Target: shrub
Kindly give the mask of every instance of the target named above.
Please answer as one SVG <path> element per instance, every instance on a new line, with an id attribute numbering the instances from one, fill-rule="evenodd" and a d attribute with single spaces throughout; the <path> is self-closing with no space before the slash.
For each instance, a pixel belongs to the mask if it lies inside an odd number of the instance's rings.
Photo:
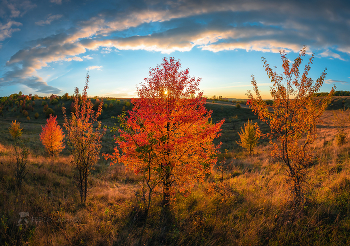
<path id="1" fill-rule="evenodd" d="M 242 126 L 241 131 L 239 134 L 240 140 L 240 142 L 237 142 L 240 146 L 248 150 L 249 150 L 249 154 L 251 155 L 253 148 L 256 146 L 261 135 L 259 125 L 258 127 L 257 123 L 254 124 L 253 125 L 251 120 L 247 120 L 249 121 L 245 124 L 244 125 L 244 129 Z"/>
<path id="2" fill-rule="evenodd" d="M 236 106 L 237 109 L 240 109 L 241 107 L 240 103 L 237 103 Z"/>
<path id="3" fill-rule="evenodd" d="M 49 119 L 50 115 L 52 115 L 54 116 L 55 115 L 55 111 L 51 108 L 48 108 L 45 113 L 47 119 L 48 117 Z"/>
<path id="4" fill-rule="evenodd" d="M 15 121 L 11 123 L 11 125 L 9 129 L 10 134 L 14 140 L 15 140 L 19 139 L 22 134 L 22 128 L 21 130 L 19 121 L 17 124 L 16 119 Z"/>
<path id="5" fill-rule="evenodd" d="M 26 110 L 23 110 L 22 113 L 26 118 L 29 114 Z"/>
<path id="6" fill-rule="evenodd" d="M 42 106 L 48 105 L 47 104 L 47 102 L 46 101 L 42 101 Z"/>
<path id="7" fill-rule="evenodd" d="M 36 112 L 34 116 L 36 120 L 37 118 L 38 120 L 39 115 L 40 114 Z"/>
<path id="8" fill-rule="evenodd" d="M 56 99 L 51 99 L 50 101 L 50 105 L 51 104 L 53 105 L 58 104 L 58 100 L 55 98 Z"/>

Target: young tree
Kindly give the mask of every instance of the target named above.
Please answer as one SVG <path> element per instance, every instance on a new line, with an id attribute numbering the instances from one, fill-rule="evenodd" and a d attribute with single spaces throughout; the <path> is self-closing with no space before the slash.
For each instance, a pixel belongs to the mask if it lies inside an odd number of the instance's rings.
<path id="1" fill-rule="evenodd" d="M 86 76 L 86 83 L 82 95 L 79 94 L 79 89 L 76 87 L 73 101 L 74 105 L 74 112 L 71 112 L 71 117 L 69 120 L 66 115 L 66 108 L 62 107 L 65 121 L 64 126 L 66 128 L 67 132 L 68 145 L 70 146 L 73 157 L 73 162 L 78 172 L 77 178 L 79 191 L 80 191 L 81 202 L 85 204 L 87 195 L 88 184 L 87 180 L 90 172 L 93 166 L 98 160 L 101 147 L 101 139 L 104 133 L 101 129 L 101 123 L 97 119 L 101 114 L 103 103 L 100 103 L 96 113 L 93 109 L 93 104 L 87 97 L 87 93 L 89 78 L 89 75 Z"/>
<path id="2" fill-rule="evenodd" d="M 16 181 L 16 185 L 18 189 L 21 189 L 23 180 L 25 177 L 27 173 L 26 167 L 27 163 L 28 151 L 26 147 L 25 146 L 21 146 L 22 144 L 20 140 L 20 138 L 22 134 L 22 128 L 20 128 L 20 123 L 15 121 L 11 123 L 11 125 L 9 129 L 10 134 L 14 140 L 15 141 L 14 150 L 15 148 L 16 164 L 15 177 Z"/>
<path id="3" fill-rule="evenodd" d="M 248 120 L 248 122 L 244 124 L 244 129 L 242 126 L 240 134 L 238 133 L 240 137 L 240 142 L 237 142 L 240 146 L 250 151 L 249 152 L 249 153 L 251 156 L 253 148 L 256 146 L 261 135 L 260 129 L 257 123 L 254 124 L 253 125 L 251 120 Z"/>
<path id="4" fill-rule="evenodd" d="M 348 126 L 350 121 L 350 110 L 340 109 L 341 110 L 333 111 L 333 118 L 334 126 L 336 127 L 337 131 L 337 133 L 335 137 L 336 141 L 336 144 L 339 146 L 343 145 L 347 140 L 347 135 L 345 131 L 345 130 Z"/>
<path id="5" fill-rule="evenodd" d="M 292 64 L 286 57 L 286 53 L 281 50 L 282 66 L 284 75 L 279 75 L 273 71 L 264 57 L 263 59 L 265 70 L 273 85 L 271 88 L 271 96 L 274 98 L 272 106 L 268 106 L 261 96 L 256 82 L 254 76 L 252 76 L 252 83 L 256 98 L 249 90 L 247 94 L 250 100 L 250 106 L 260 119 L 268 124 L 271 130 L 270 137 L 270 142 L 273 146 L 272 155 L 280 159 L 287 166 L 289 177 L 293 185 L 294 205 L 300 205 L 303 200 L 303 183 L 305 180 L 306 170 L 311 162 L 312 152 L 309 145 L 314 141 L 316 134 L 316 126 L 320 117 L 330 102 L 334 89 L 324 98 L 315 98 L 314 93 L 318 91 L 322 85 L 327 74 L 324 70 L 315 83 L 312 79 L 307 77 L 314 57 L 313 54 L 300 77 L 299 67 L 306 52 L 306 48 L 304 47 Z M 276 137 L 277 141 L 273 141 L 271 137 Z"/>
<path id="6" fill-rule="evenodd" d="M 133 171 L 142 175 L 149 189 L 149 205 L 151 197 L 151 191 L 157 188 L 162 189 L 163 201 L 163 211 L 169 211 L 170 201 L 175 189 L 186 189 L 205 177 L 205 174 L 210 172 L 212 167 L 216 162 L 216 155 L 218 147 L 213 144 L 213 139 L 219 136 L 220 128 L 224 121 L 212 125 L 210 119 L 212 111 L 208 112 L 204 106 L 206 100 L 202 96 L 202 92 L 196 94 L 199 90 L 198 85 L 200 80 L 189 76 L 189 70 L 180 71 L 181 64 L 173 58 L 168 59 L 164 58 L 162 64 L 150 70 L 149 75 L 137 90 L 139 98 L 131 100 L 134 107 L 126 118 L 121 117 L 123 130 L 119 130 L 120 136 L 117 140 L 114 154 L 109 156 L 115 162 L 120 162 Z"/>
<path id="7" fill-rule="evenodd" d="M 46 149 L 49 155 L 52 156 L 59 154 L 64 148 L 64 145 L 63 140 L 65 136 L 61 128 L 57 123 L 56 118 L 57 120 L 57 116 L 53 117 L 51 114 L 50 117 L 47 121 L 46 125 L 43 127 L 42 125 L 42 132 L 40 135 L 40 139 L 42 143 Z"/>

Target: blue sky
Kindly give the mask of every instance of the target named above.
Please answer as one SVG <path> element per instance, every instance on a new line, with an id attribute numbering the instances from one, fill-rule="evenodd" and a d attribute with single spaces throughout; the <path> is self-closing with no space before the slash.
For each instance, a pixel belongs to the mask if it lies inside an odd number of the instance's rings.
<path id="1" fill-rule="evenodd" d="M 344 0 L 283 1 L 277 0 L 248 0 L 244 1 L 222 0 L 181 0 L 177 1 L 157 0 L 114 1 L 74 0 L 0 0 L 0 96 L 6 96 L 21 91 L 26 94 L 50 95 L 66 93 L 73 94 L 75 87 L 83 88 L 87 69 L 90 75 L 89 96 L 132 97 L 136 96 L 136 88 L 148 75 L 149 69 L 161 64 L 163 57 L 174 57 L 180 59 L 183 69 L 189 68 L 192 76 L 202 78 L 200 88 L 206 96 L 220 96 L 233 98 L 246 98 L 245 93 L 251 89 L 251 75 L 254 74 L 264 98 L 269 98 L 269 88 L 271 84 L 262 65 L 261 56 L 265 57 L 272 66 L 276 66 L 280 72 L 281 62 L 279 51 L 283 49 L 288 53 L 287 57 L 291 60 L 295 59 L 303 45 L 307 45 L 308 53 L 305 63 L 313 52 L 315 56 L 310 75 L 315 81 L 327 67 L 327 76 L 321 91 L 326 92 L 334 85 L 340 90 L 350 90 L 350 1 Z"/>

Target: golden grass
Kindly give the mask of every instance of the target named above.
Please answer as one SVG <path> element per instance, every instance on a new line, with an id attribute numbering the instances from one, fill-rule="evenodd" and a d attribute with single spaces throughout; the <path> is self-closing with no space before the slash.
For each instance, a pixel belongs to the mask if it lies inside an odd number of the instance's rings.
<path id="1" fill-rule="evenodd" d="M 142 245 L 326 245 L 346 245 L 350 243 L 350 142 L 338 147 L 333 139 L 336 133 L 332 120 L 332 111 L 326 111 L 322 118 L 324 123 L 318 125 L 319 135 L 312 147 L 317 157 L 313 166 L 308 169 L 306 188 L 306 201 L 303 211 L 295 211 L 291 205 L 290 186 L 285 168 L 281 163 L 275 162 L 269 157 L 269 147 L 265 144 L 257 147 L 251 157 L 239 149 L 229 150 L 223 172 L 216 168 L 206 182 L 198 184 L 189 195 L 176 194 L 176 199 L 172 205 L 173 219 L 171 229 L 165 236 L 162 230 L 160 206 L 161 200 L 160 193 L 155 192 L 142 240 Z M 141 177 L 126 171 L 122 165 L 109 166 L 107 162 L 101 159 L 92 172 L 89 181 L 88 199 L 85 206 L 79 205 L 79 194 L 74 182 L 74 168 L 71 164 L 71 156 L 65 154 L 57 158 L 48 158 L 42 153 L 36 153 L 32 150 L 28 160 L 28 173 L 25 179 L 22 191 L 16 191 L 13 178 L 15 161 L 13 148 L 10 140 L 0 145 L 0 235 L 0 244 L 37 245 L 138 245 L 145 219 L 144 214 L 145 204 L 140 191 Z M 29 212 L 32 221 L 21 229 L 17 225 L 19 218 L 18 213 L 24 211 Z M 350 135 L 348 127 L 345 132 Z"/>

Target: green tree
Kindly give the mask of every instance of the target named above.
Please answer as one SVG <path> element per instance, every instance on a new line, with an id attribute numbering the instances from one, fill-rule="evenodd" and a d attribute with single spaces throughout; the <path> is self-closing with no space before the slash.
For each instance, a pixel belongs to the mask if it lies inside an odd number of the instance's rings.
<path id="1" fill-rule="evenodd" d="M 250 155 L 251 155 L 254 147 L 256 146 L 261 135 L 260 129 L 257 123 L 253 124 L 251 120 L 247 120 L 249 121 L 243 125 L 245 126 L 241 128 L 241 132 L 239 134 L 240 138 L 240 142 L 237 142 L 240 146 L 248 150 Z"/>

